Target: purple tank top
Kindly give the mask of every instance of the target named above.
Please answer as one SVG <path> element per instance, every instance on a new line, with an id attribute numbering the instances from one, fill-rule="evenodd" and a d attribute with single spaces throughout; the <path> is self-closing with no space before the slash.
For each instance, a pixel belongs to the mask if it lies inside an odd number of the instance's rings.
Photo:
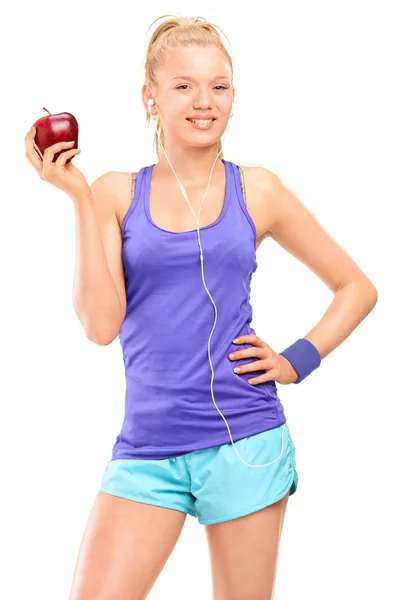
<path id="1" fill-rule="evenodd" d="M 215 318 L 214 307 L 203 284 L 197 230 L 170 232 L 156 225 L 151 218 L 149 207 L 149 192 L 153 165 L 141 168 L 138 173 L 132 202 L 122 222 L 122 253 L 126 289 L 127 311 L 118 335 L 122 347 L 126 379 L 125 414 L 121 430 L 112 449 L 112 459 L 164 459 L 231 442 L 228 430 L 213 401 L 210 387 L 212 374 L 208 353 L 208 342 Z M 210 352 L 214 373 L 213 388 L 215 401 L 228 423 L 234 441 L 280 426 L 286 419 L 274 380 L 251 386 L 246 379 L 264 374 L 265 369 L 236 375 L 233 371 L 234 366 L 256 361 L 256 356 L 235 361 L 228 358 L 229 352 L 252 347 L 252 344 L 234 344 L 232 340 L 239 335 L 254 334 L 250 296 L 251 278 L 257 267 L 256 252 L 256 230 L 243 198 L 238 167 L 234 163 L 222 160 L 225 166 L 226 186 L 223 209 L 216 221 L 200 229 L 204 260 L 204 279 L 217 307 L 217 321 L 210 341 Z"/>

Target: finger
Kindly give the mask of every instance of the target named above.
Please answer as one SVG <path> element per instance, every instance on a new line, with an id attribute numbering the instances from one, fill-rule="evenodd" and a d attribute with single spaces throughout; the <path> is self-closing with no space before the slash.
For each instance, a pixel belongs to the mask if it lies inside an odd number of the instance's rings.
<path id="1" fill-rule="evenodd" d="M 64 166 L 67 160 L 71 157 L 75 156 L 75 155 L 80 153 L 82 151 L 79 149 L 71 149 L 73 150 L 65 151 L 61 152 L 60 156 L 57 159 L 54 164 L 58 166 L 59 167 Z"/>
<path id="2" fill-rule="evenodd" d="M 27 132 L 25 139 L 25 155 L 28 159 L 31 164 L 41 176 L 42 170 L 42 161 L 40 157 L 39 157 L 34 149 L 33 145 L 33 141 L 37 130 L 33 127 L 30 131 Z"/>
<path id="3" fill-rule="evenodd" d="M 265 352 L 261 348 L 253 346 L 253 347 L 242 350 L 236 351 L 232 353 L 229 354 L 229 358 L 232 360 L 238 360 L 244 358 L 250 357 L 257 356 L 261 358 L 264 356 Z"/>
<path id="4" fill-rule="evenodd" d="M 271 381 L 276 379 L 279 375 L 279 371 L 272 369 L 265 374 L 255 378 L 254 377 L 246 381 L 251 385 L 256 385 L 267 381 Z"/>
<path id="5" fill-rule="evenodd" d="M 256 336 L 252 334 L 250 334 L 248 335 L 237 336 L 239 337 L 235 338 L 234 343 L 237 344 L 253 343 L 254 339 L 255 341 Z"/>
<path id="6" fill-rule="evenodd" d="M 64 149 L 71 149 L 74 142 L 60 142 L 45 149 L 43 155 L 43 173 L 49 172 L 54 163 L 53 162 L 54 155 Z"/>
<path id="7" fill-rule="evenodd" d="M 250 372 L 258 370 L 265 370 L 265 361 L 261 360 L 258 360 L 254 362 L 237 365 L 233 369 L 235 373 L 243 373 Z"/>
<path id="8" fill-rule="evenodd" d="M 237 338 L 235 338 L 235 344 L 251 344 L 257 347 L 261 348 L 267 346 L 267 344 L 256 335 L 254 334 L 247 334 L 249 335 L 244 335 L 240 336 Z"/>

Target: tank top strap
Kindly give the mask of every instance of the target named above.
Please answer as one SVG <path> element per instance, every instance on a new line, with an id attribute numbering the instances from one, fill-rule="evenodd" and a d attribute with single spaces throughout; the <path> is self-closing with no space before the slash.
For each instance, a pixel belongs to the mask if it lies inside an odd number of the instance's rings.
<path id="1" fill-rule="evenodd" d="M 246 207 L 247 202 L 246 201 L 246 193 L 243 172 L 239 166 L 232 162 L 230 162 L 232 177 L 234 182 L 234 186 L 236 193 L 239 203 L 242 208 Z"/>
<path id="2" fill-rule="evenodd" d="M 136 178 L 134 174 L 132 174 L 131 185 L 131 202 L 129 207 L 123 219 L 121 228 L 123 233 L 125 231 L 126 225 L 130 217 L 134 211 L 144 212 L 144 198 L 146 177 L 146 173 L 149 167 L 145 166 L 140 169 L 137 173 Z"/>
<path id="3" fill-rule="evenodd" d="M 241 189 L 244 201 L 244 204 L 247 205 L 247 201 L 245 185 L 244 176 L 243 172 L 240 166 L 237 166 L 237 167 L 240 172 L 240 177 Z"/>
<path id="4" fill-rule="evenodd" d="M 239 166 L 232 162 L 230 163 L 231 167 L 232 176 L 234 183 L 233 188 L 235 193 L 233 194 L 235 198 L 236 202 L 235 204 L 239 214 L 240 218 L 242 219 L 244 215 L 250 225 L 252 231 L 254 236 L 254 244 L 256 241 L 256 237 L 257 237 L 255 225 L 247 207 L 247 202 L 245 186 L 243 172 Z"/>

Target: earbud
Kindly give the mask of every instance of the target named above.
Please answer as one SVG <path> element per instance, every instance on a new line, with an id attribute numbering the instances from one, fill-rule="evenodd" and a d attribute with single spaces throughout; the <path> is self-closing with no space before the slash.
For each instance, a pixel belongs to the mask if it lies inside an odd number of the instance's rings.
<path id="1" fill-rule="evenodd" d="M 154 99 L 150 99 L 147 103 L 148 111 L 151 117 L 152 116 L 153 116 L 151 112 L 151 108 L 150 107 L 155 104 Z"/>

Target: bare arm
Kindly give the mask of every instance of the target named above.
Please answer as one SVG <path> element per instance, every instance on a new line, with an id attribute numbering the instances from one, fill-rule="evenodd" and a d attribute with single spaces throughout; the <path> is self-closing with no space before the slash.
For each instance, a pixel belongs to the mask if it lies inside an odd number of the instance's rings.
<path id="1" fill-rule="evenodd" d="M 338 245 L 294 194 L 284 185 L 280 178 L 263 168 L 259 174 L 259 182 L 263 207 L 263 214 L 268 215 L 268 230 L 274 240 L 311 270 L 334 294 L 333 300 L 314 328 L 309 332 L 304 337 L 314 344 L 323 358 L 343 342 L 370 312 L 376 304 L 378 296 L 377 290 L 367 276 L 345 251 Z"/>
<path id="2" fill-rule="evenodd" d="M 121 177 L 117 172 L 107 172 L 93 182 L 90 188 L 90 195 L 74 200 L 76 219 L 76 259 L 73 289 L 73 301 L 74 309 L 85 330 L 88 339 L 99 345 L 106 345 L 112 342 L 118 334 L 126 312 L 126 300 L 123 268 L 121 255 L 122 243 L 121 231 L 115 212 L 115 195 L 121 192 Z"/>

